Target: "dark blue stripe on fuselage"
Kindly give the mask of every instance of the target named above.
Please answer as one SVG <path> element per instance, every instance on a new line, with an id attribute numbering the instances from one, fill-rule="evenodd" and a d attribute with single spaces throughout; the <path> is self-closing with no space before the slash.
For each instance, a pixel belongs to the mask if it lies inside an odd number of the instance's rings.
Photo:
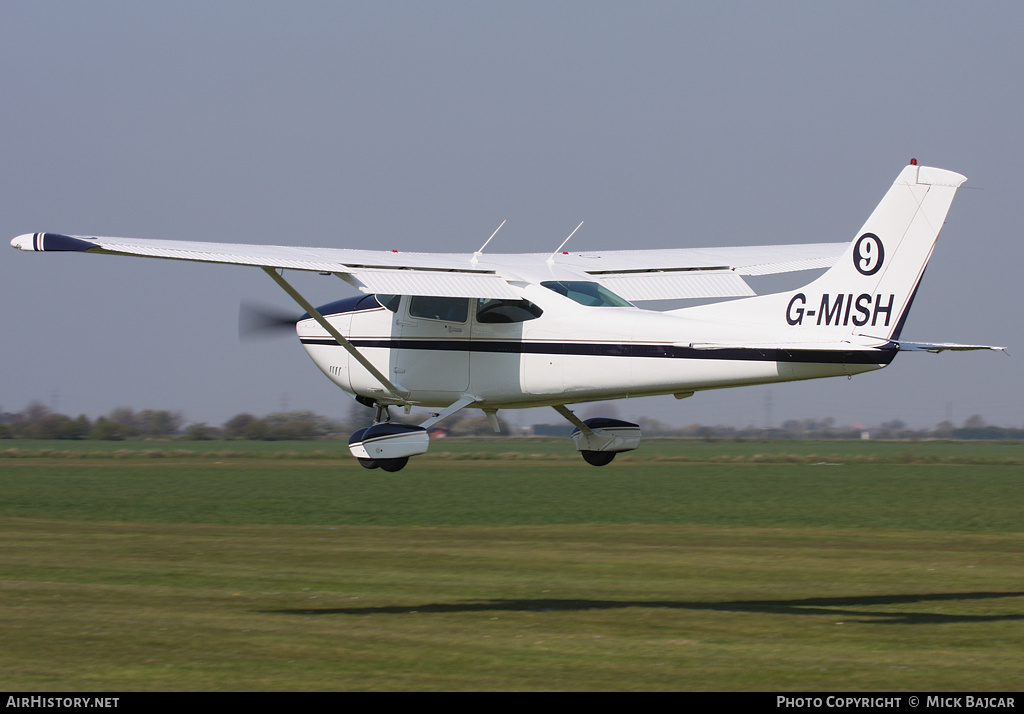
<path id="1" fill-rule="evenodd" d="M 734 348 L 700 349 L 674 346 L 636 343 L 574 343 L 466 340 L 414 340 L 397 338 L 393 339 L 355 339 L 350 342 L 357 348 L 369 348 L 519 354 L 544 354 L 701 360 L 754 361 L 838 364 L 890 364 L 897 351 L 895 346 L 872 351 L 860 350 L 843 351 Z M 300 339 L 303 344 L 337 345 L 331 337 Z"/>

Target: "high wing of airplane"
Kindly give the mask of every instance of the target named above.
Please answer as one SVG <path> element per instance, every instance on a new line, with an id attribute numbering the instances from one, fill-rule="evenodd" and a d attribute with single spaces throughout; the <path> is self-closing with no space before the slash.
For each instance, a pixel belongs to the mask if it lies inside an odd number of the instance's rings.
<path id="1" fill-rule="evenodd" d="M 573 444 L 589 464 L 607 465 L 617 453 L 638 448 L 642 437 L 637 424 L 609 418 L 579 419 L 567 404 L 670 393 L 680 399 L 702 390 L 856 374 L 886 367 L 899 351 L 1001 349 L 982 345 L 906 342 L 901 337 L 910 306 L 954 196 L 965 176 L 912 162 L 900 174 L 852 242 L 718 248 L 576 252 L 558 250 L 551 254 L 427 253 L 139 239 L 40 233 L 20 235 L 10 242 L 21 251 L 98 253 L 245 265 L 261 268 L 307 312 L 295 325 L 299 340 L 325 376 L 360 402 L 376 409 L 373 424 L 352 434 L 349 449 L 364 467 L 396 471 L 430 446 L 427 429 L 465 408 L 482 409 L 497 431 L 497 410 L 550 405 L 575 426 Z M 365 294 L 314 308 L 284 277 L 285 270 L 330 272 Z M 827 268 L 819 278 L 796 290 L 757 296 L 742 277 Z M 632 302 L 685 298 L 739 298 L 667 311 L 641 309 Z M 438 409 L 418 426 L 393 422 L 388 409 L 394 406 Z"/>

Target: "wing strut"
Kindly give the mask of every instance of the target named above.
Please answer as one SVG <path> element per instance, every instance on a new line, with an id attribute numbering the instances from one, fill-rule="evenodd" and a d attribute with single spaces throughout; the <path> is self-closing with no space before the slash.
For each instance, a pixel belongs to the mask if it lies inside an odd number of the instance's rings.
<path id="1" fill-rule="evenodd" d="M 439 422 L 447 418 L 453 414 L 478 400 L 475 395 L 464 394 L 460 399 L 450 405 L 439 413 L 433 415 L 419 425 L 422 428 L 427 429 Z"/>
<path id="2" fill-rule="evenodd" d="M 584 433 L 589 434 L 593 434 L 592 429 L 564 405 L 554 405 L 553 407 L 556 411 Z"/>
<path id="3" fill-rule="evenodd" d="M 378 381 L 388 390 L 403 400 L 409 396 L 409 392 L 398 387 L 388 379 L 364 356 L 300 294 L 273 268 L 260 266 L 272 278 L 312 317 Z"/>

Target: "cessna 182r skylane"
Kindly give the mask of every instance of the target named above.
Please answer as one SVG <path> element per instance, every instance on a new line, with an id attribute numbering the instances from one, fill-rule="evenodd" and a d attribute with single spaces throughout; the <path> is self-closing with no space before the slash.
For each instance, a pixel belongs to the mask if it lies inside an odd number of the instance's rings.
<path id="1" fill-rule="evenodd" d="M 374 424 L 351 435 L 350 450 L 365 467 L 396 471 L 429 447 L 427 429 L 465 408 L 481 408 L 496 429 L 498 409 L 551 406 L 576 427 L 571 438 L 587 463 L 604 466 L 618 453 L 637 448 L 642 437 L 638 425 L 610 418 L 579 419 L 566 404 L 664 394 L 686 397 L 701 390 L 855 374 L 887 367 L 898 351 L 1000 349 L 988 346 L 905 342 L 901 337 L 907 314 L 955 193 L 965 176 L 911 162 L 899 176 L 852 242 L 727 248 L 566 252 L 543 254 L 488 254 L 480 250 L 473 254 L 413 253 L 76 236 L 51 233 L 24 234 L 11 240 L 22 251 L 71 251 L 259 266 L 307 311 L 295 327 L 304 348 L 328 378 L 365 405 L 376 407 Z M 282 276 L 285 269 L 332 273 L 367 294 L 314 308 Z M 821 276 L 798 290 L 756 296 L 742 277 L 813 269 L 828 268 Z M 629 301 L 731 297 L 740 299 L 665 311 L 641 310 Z M 390 422 L 391 406 L 437 408 L 418 426 Z"/>

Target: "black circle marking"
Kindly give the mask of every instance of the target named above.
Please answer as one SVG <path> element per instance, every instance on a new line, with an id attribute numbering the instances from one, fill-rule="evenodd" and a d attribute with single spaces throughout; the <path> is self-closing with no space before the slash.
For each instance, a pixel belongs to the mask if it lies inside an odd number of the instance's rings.
<path id="1" fill-rule="evenodd" d="M 864 233 L 856 242 L 853 253 L 853 263 L 858 272 L 866 276 L 875 275 L 881 268 L 884 261 L 884 249 L 881 239 L 873 233 Z"/>

